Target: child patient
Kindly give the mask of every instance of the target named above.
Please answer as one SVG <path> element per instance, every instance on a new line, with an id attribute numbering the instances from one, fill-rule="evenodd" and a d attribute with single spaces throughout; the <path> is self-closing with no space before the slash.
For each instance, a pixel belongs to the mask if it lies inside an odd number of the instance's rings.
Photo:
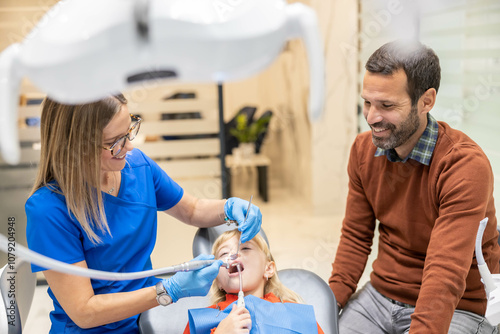
<path id="1" fill-rule="evenodd" d="M 239 255 L 235 260 L 230 260 L 229 256 L 237 251 L 240 233 L 237 229 L 223 233 L 215 242 L 212 249 L 215 258 L 230 262 L 230 268 L 221 267 L 210 291 L 211 300 L 214 304 L 207 309 L 189 310 L 189 321 L 184 333 L 202 334 L 249 333 L 254 328 L 252 332 L 263 333 L 277 332 L 278 328 L 280 333 L 316 333 L 323 334 L 322 330 L 315 320 L 314 313 L 311 306 L 291 303 L 301 303 L 301 298 L 295 293 L 283 285 L 279 280 L 275 263 L 265 240 L 259 235 L 241 245 Z M 243 290 L 245 297 L 245 307 L 236 307 L 240 283 L 239 276 L 236 264 L 240 265 L 242 276 Z"/>

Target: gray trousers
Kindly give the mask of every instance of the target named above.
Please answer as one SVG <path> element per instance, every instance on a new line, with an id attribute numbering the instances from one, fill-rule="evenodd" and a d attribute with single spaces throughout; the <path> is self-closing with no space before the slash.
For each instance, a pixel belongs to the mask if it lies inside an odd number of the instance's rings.
<path id="1" fill-rule="evenodd" d="M 373 334 L 405 334 L 409 332 L 411 320 L 411 315 L 414 311 L 414 307 L 395 305 L 380 293 L 369 283 L 368 283 L 348 301 L 340 316 L 339 323 L 340 334 L 364 334 L 368 333 Z M 484 317 L 471 312 L 460 310 L 455 310 L 448 333 L 451 334 L 469 334 L 473 333 L 488 334 L 498 333 L 498 329 L 490 324 Z"/>

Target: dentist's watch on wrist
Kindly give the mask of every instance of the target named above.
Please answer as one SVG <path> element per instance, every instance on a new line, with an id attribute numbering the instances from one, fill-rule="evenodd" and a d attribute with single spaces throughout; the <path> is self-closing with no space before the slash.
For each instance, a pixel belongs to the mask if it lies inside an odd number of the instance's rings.
<path id="1" fill-rule="evenodd" d="M 156 295 L 157 293 L 156 299 L 159 304 L 163 306 L 166 306 L 172 303 L 172 299 L 171 297 L 166 290 L 161 281 L 160 281 L 156 283 Z"/>

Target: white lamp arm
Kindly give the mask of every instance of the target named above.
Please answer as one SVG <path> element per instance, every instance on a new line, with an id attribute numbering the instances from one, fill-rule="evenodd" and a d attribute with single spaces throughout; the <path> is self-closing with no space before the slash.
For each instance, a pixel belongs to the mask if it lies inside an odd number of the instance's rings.
<path id="1" fill-rule="evenodd" d="M 325 86 L 324 50 L 318 25 L 317 17 L 313 9 L 302 4 L 298 3 L 287 6 L 287 10 L 289 29 L 292 38 L 302 38 L 306 49 L 308 61 L 310 82 L 309 106 L 310 120 L 317 121 L 320 117 L 324 109 Z"/>
<path id="2" fill-rule="evenodd" d="M 2 129 L 0 132 L 0 149 L 3 160 L 8 163 L 13 165 L 19 163 L 20 159 L 20 145 L 18 141 L 18 104 L 20 85 L 22 78 L 17 71 L 14 63 L 17 59 L 19 52 L 19 44 L 16 43 L 5 49 L 0 55 L 0 122 Z"/>

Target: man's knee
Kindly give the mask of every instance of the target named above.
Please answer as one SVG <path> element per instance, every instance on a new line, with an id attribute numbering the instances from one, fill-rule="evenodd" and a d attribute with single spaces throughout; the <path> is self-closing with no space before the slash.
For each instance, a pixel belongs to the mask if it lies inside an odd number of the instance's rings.
<path id="1" fill-rule="evenodd" d="M 468 333 L 489 334 L 498 334 L 498 328 L 490 324 L 486 318 L 477 314 L 468 311 L 460 310 L 455 310 L 450 326 L 448 333 L 451 334 L 464 334 Z"/>

